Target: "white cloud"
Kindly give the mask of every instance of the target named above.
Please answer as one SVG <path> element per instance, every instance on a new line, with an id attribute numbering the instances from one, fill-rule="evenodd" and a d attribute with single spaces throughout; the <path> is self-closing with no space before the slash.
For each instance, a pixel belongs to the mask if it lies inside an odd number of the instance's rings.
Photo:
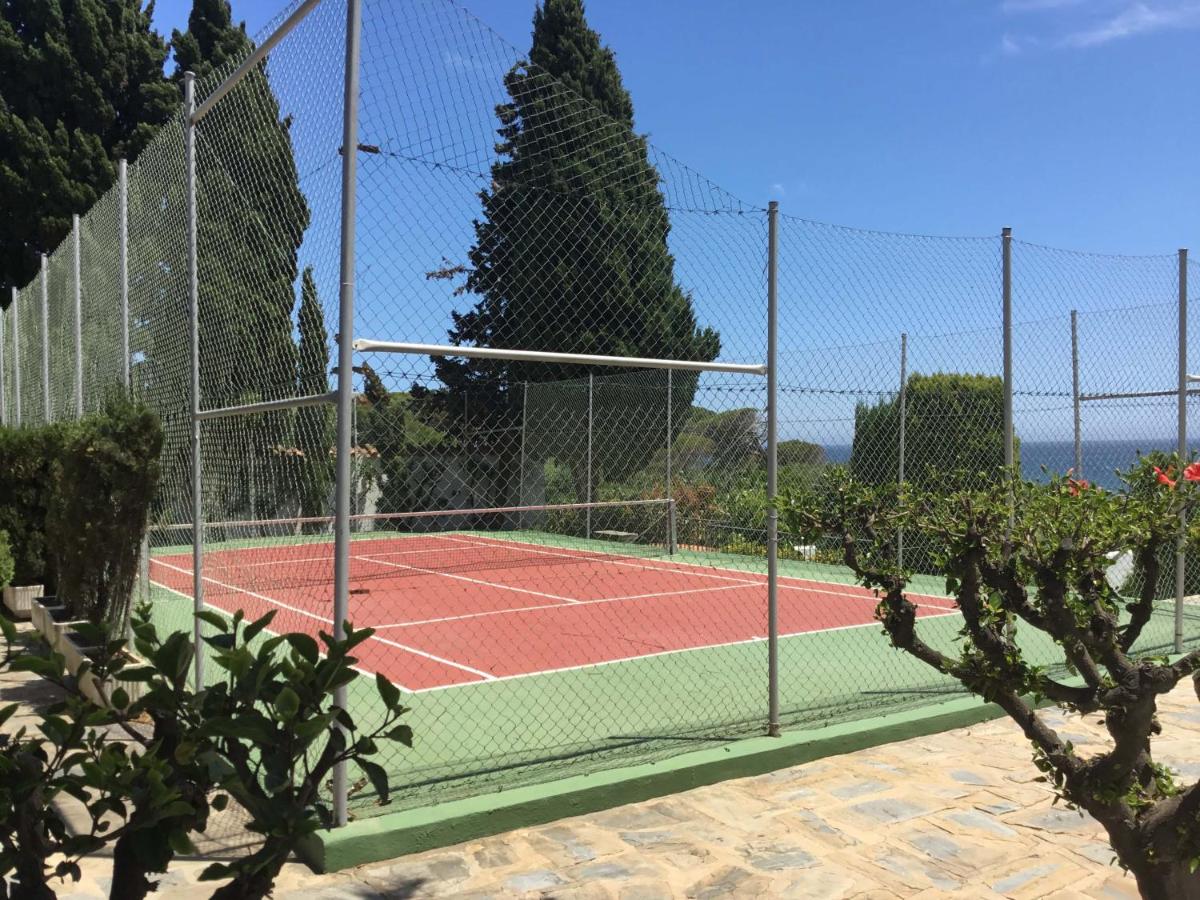
<path id="1" fill-rule="evenodd" d="M 770 192 L 774 195 L 781 196 L 785 196 L 787 192 L 785 186 L 782 182 L 778 182 L 770 184 Z"/>
<path id="2" fill-rule="evenodd" d="M 1062 42 L 1065 46 L 1083 48 L 1099 46 L 1120 39 L 1162 31 L 1200 27 L 1200 2 L 1181 2 L 1150 5 L 1141 1 L 1130 5 L 1117 14 L 1089 28 L 1079 30 L 1066 36 Z"/>

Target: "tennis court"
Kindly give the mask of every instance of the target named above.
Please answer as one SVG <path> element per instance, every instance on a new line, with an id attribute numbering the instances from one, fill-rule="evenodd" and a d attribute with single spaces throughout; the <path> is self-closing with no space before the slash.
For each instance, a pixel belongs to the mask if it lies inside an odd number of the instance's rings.
<path id="1" fill-rule="evenodd" d="M 497 533 L 455 531 L 430 534 L 359 535 L 351 547 L 350 621 L 357 627 L 371 626 L 377 632 L 359 653 L 366 668 L 383 674 L 411 693 L 706 648 L 765 640 L 766 576 L 755 572 L 685 561 L 673 555 L 650 557 L 629 551 L 627 544 L 593 539 L 564 547 Z M 331 610 L 313 606 L 313 588 L 333 585 L 333 544 L 329 541 L 213 549 L 204 556 L 205 604 L 230 613 L 241 608 L 251 618 L 275 609 L 277 626 L 314 633 L 333 630 Z M 783 636 L 872 625 L 876 600 L 872 593 L 855 585 L 784 576 L 779 583 L 779 622 Z M 173 553 L 153 558 L 150 576 L 155 583 L 187 597 L 192 593 L 192 554 Z M 922 617 L 954 615 L 953 602 L 946 597 L 916 596 Z"/>

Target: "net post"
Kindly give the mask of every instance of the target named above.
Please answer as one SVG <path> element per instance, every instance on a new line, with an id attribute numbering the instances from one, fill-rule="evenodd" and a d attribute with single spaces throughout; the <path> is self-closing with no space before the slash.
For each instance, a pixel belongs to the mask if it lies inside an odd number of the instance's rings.
<path id="1" fill-rule="evenodd" d="M 1070 313 L 1072 378 L 1073 433 L 1074 451 L 1073 459 L 1074 467 L 1073 476 L 1078 479 L 1083 476 L 1082 459 L 1081 418 L 1081 402 L 1077 319 L 1077 310 L 1072 309 Z"/>
<path id="2" fill-rule="evenodd" d="M 184 73 L 185 112 L 185 195 L 188 259 L 191 407 L 191 497 L 193 560 L 192 585 L 194 613 L 198 613 L 205 608 L 202 573 L 204 537 L 202 479 L 200 403 L 200 362 L 197 199 L 196 172 L 196 125 L 193 119 L 195 107 L 195 75 L 191 72 Z M 194 655 L 194 687 L 198 691 L 204 687 L 204 662 L 202 621 L 194 616 L 193 625 Z"/>
<path id="3" fill-rule="evenodd" d="M 673 473 L 672 469 L 673 395 L 673 371 L 668 369 L 667 374 L 666 407 L 666 420 L 665 485 L 665 495 L 669 505 L 669 525 L 670 531 L 668 537 L 669 553 L 674 554 L 676 545 L 675 514 L 672 485 Z"/>
<path id="4" fill-rule="evenodd" d="M 10 307 L 13 317 L 12 325 L 13 333 L 13 374 L 14 408 L 13 421 L 16 427 L 20 427 L 22 423 L 22 411 L 21 394 L 22 390 L 21 379 L 20 326 L 19 293 L 15 286 L 11 288 Z"/>
<path id="5" fill-rule="evenodd" d="M 343 113 L 340 241 L 340 270 L 336 437 L 334 590 L 333 611 L 335 638 L 344 639 L 349 597 L 350 491 L 350 462 L 353 396 L 353 353 L 355 266 L 355 238 L 361 14 L 360 0 L 347 0 L 346 14 Z M 333 774 L 333 800 L 335 825 L 342 826 L 348 821 L 348 785 L 346 765 L 343 761 L 335 767 Z M 334 705 L 344 709 L 347 705 L 347 690 L 343 685 L 335 692 Z"/>
<path id="6" fill-rule="evenodd" d="M 589 372 L 588 379 L 587 432 L 587 442 L 586 475 L 587 482 L 586 493 L 586 501 L 589 505 L 592 500 L 592 464 L 593 442 L 593 422 L 594 374 Z M 586 538 L 591 539 L 592 525 L 591 506 L 586 508 Z"/>
<path id="7" fill-rule="evenodd" d="M 1178 354 L 1177 447 L 1181 471 L 1187 460 L 1187 400 L 1188 378 L 1187 370 L 1188 250 L 1182 247 L 1178 252 Z M 1187 515 L 1185 510 L 1180 510 L 1179 530 L 1176 541 L 1175 577 L 1174 640 L 1174 651 L 1182 654 L 1184 641 L 1184 598 L 1186 587 L 1186 549 Z"/>
<path id="8" fill-rule="evenodd" d="M 667 538 L 667 545 L 668 555 L 675 555 L 677 552 L 677 523 L 676 519 L 677 513 L 676 501 L 672 498 L 667 498 L 667 514 L 668 518 L 667 527 L 668 531 Z"/>
<path id="9" fill-rule="evenodd" d="M 778 201 L 770 201 L 768 208 L 768 245 L 767 290 L 768 297 L 767 334 L 767 542 L 768 590 L 768 735 L 774 737 L 780 734 L 779 666 L 778 653 L 778 529 L 777 488 L 777 304 Z"/>
<path id="10" fill-rule="evenodd" d="M 49 354 L 49 309 L 48 286 L 48 258 L 43 252 L 40 256 L 40 270 L 39 274 L 41 297 L 42 349 L 43 409 L 43 422 L 50 423 L 53 418 L 51 400 Z"/>
<path id="11" fill-rule="evenodd" d="M 128 257 L 128 168 L 126 159 L 119 159 L 118 164 L 118 187 L 119 209 L 118 213 L 119 241 L 119 281 L 121 328 L 122 373 L 123 385 L 128 393 L 131 386 L 131 371 L 129 321 L 129 280 Z"/>
<path id="12" fill-rule="evenodd" d="M 80 217 L 75 213 L 72 218 L 72 235 L 73 251 L 74 349 L 75 354 L 74 383 L 76 418 L 82 418 L 84 412 L 83 389 L 82 328 L 81 248 Z"/>
<path id="13" fill-rule="evenodd" d="M 524 492 L 527 457 L 526 443 L 527 437 L 526 429 L 528 406 L 528 381 L 524 381 L 522 386 L 521 428 L 520 437 L 520 456 L 518 478 L 518 484 L 517 505 L 523 505 L 525 496 Z M 523 516 L 518 516 L 518 528 L 524 528 L 525 524 Z"/>
<path id="14" fill-rule="evenodd" d="M 899 422 L 898 431 L 898 485 L 902 490 L 905 480 L 906 446 L 907 367 L 907 333 L 901 333 L 900 350 Z M 902 570 L 904 562 L 904 530 L 901 526 L 897 532 L 897 564 Z"/>

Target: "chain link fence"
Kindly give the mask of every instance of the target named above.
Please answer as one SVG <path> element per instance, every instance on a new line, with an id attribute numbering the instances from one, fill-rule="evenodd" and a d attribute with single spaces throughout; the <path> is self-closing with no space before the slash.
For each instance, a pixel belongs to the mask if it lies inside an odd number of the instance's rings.
<path id="1" fill-rule="evenodd" d="M 990 237 L 945 238 L 864 231 L 778 215 L 776 398 L 758 373 L 386 351 L 381 341 L 757 366 L 768 361 L 769 210 L 729 194 L 638 135 L 625 111 L 605 112 L 448 0 L 362 4 L 357 133 L 344 129 L 345 57 L 357 2 L 304 0 L 284 10 L 238 61 L 194 80 L 193 108 L 182 108 L 0 315 L 0 411 L 10 427 L 73 419 L 123 388 L 159 412 L 167 435 L 142 587 L 163 627 L 192 630 L 194 607 L 276 614 L 275 630 L 332 631 L 343 619 L 377 630 L 358 655 L 363 672 L 383 672 L 410 692 L 416 747 L 384 749 L 399 806 L 414 806 L 667 756 L 765 730 L 773 682 L 783 728 L 799 728 L 915 706 L 959 690 L 888 647 L 872 617 L 874 601 L 839 564 L 835 549 L 780 534 L 777 576 L 770 577 L 770 412 L 775 402 L 779 488 L 803 487 L 837 464 L 872 482 L 994 479 L 1006 456 L 1006 405 L 1011 404 L 1012 452 L 1027 479 L 1068 470 L 1115 489 L 1114 471 L 1144 452 L 1178 446 L 1179 269 L 1176 256 L 1105 258 Z M 933 614 L 922 621 L 934 642 L 950 643 L 961 624 L 915 537 L 903 549 Z M 1165 651 L 1176 645 L 1173 581 L 1143 643 Z M 368 782 L 352 772 L 334 787 L 358 817 L 379 811 Z M 370 679 L 359 679 L 344 700 L 358 719 L 379 716 Z M 353 268 L 342 270 L 345 198 L 355 198 Z M 1180 640 L 1195 645 L 1200 621 L 1185 602 Z M 1006 251 L 1012 272 L 1011 329 L 1004 329 Z M 369 341 L 343 372 L 339 348 Z M 343 408 L 332 402 L 344 376 L 354 395 Z M 350 194 L 340 179 L 356 163 Z"/>

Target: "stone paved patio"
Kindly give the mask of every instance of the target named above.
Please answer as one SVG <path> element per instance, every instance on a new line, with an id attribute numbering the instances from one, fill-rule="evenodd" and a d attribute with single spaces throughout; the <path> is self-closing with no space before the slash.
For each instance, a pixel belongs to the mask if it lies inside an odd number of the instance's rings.
<path id="1" fill-rule="evenodd" d="M 373 897 L 537 898 L 647 900 L 675 897 L 885 898 L 889 897 L 1136 898 L 1133 880 L 1110 864 L 1112 855 L 1097 824 L 1078 813 L 1052 806 L 1052 795 L 1036 778 L 1024 740 L 1006 719 L 827 759 L 780 771 L 333 874 L 318 877 L 297 863 L 285 869 L 274 895 L 281 900 L 344 900 Z M 1200 712 L 1189 682 L 1163 701 L 1165 740 L 1158 742 L 1159 757 L 1192 780 L 1200 774 Z M 195 881 L 203 862 L 182 860 L 162 883 L 161 898 L 206 897 L 210 888 Z M 107 860 L 95 859 L 87 863 L 83 882 L 60 892 L 73 900 L 105 896 Z M 1079 746 L 1097 745 L 1103 730 L 1094 720 L 1084 723 L 1050 713 Z"/>

